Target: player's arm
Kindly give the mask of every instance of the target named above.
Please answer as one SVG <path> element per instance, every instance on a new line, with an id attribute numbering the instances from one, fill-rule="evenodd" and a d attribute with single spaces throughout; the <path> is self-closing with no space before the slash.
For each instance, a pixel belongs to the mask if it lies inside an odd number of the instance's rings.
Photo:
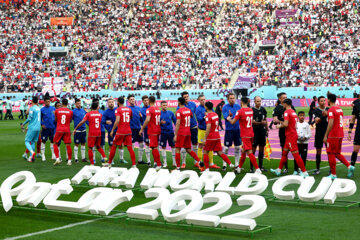
<path id="1" fill-rule="evenodd" d="M 147 116 L 143 125 L 142 126 L 141 130 L 139 131 L 139 135 L 141 135 L 142 134 L 144 130 L 147 126 L 150 121 L 151 116 Z"/>
<path id="2" fill-rule="evenodd" d="M 329 134 L 333 127 L 334 121 L 334 119 L 332 118 L 328 120 L 328 125 L 323 141 L 325 143 L 327 143 L 327 139 Z"/>
<path id="3" fill-rule="evenodd" d="M 277 129 L 282 128 L 288 127 L 289 121 L 288 120 L 284 120 L 282 123 L 281 120 L 279 125 L 276 125 L 276 128 L 279 128 Z"/>
<path id="4" fill-rule="evenodd" d="M 240 119 L 240 115 L 238 111 L 233 119 L 230 113 L 226 119 L 227 120 L 233 125 Z"/>
<path id="5" fill-rule="evenodd" d="M 28 113 L 28 117 L 25 122 L 21 124 L 21 129 L 24 129 L 24 126 L 31 121 L 31 120 L 33 116 L 33 111 L 29 111 Z"/>
<path id="6" fill-rule="evenodd" d="M 228 110 L 226 109 L 228 108 L 224 107 L 222 109 L 223 116 L 226 121 L 227 119 L 227 118 L 229 115 L 229 113 L 232 113 Z"/>
<path id="7" fill-rule="evenodd" d="M 115 129 L 116 129 L 118 125 L 120 120 L 120 116 L 116 116 L 116 119 L 112 129 L 110 133 L 110 136 L 113 137 L 113 133 Z"/>
<path id="8" fill-rule="evenodd" d="M 77 129 L 84 124 L 87 120 L 86 116 L 85 116 L 74 129 L 73 131 L 73 135 L 74 135 Z"/>
<path id="9" fill-rule="evenodd" d="M 207 123 L 209 124 L 206 124 L 206 128 L 205 137 L 204 139 L 206 140 L 207 139 L 211 129 L 211 123 Z"/>
<path id="10" fill-rule="evenodd" d="M 171 116 L 173 124 L 176 126 L 177 120 L 174 113 L 172 111 L 172 118 Z"/>
<path id="11" fill-rule="evenodd" d="M 175 134 L 174 138 L 176 141 L 177 136 L 180 126 L 180 121 L 182 120 L 178 119 L 176 121 L 175 130 Z"/>

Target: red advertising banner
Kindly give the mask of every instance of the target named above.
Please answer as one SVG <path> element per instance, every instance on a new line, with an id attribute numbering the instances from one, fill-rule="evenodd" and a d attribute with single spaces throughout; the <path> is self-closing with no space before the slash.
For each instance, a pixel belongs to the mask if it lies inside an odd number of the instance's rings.
<path id="1" fill-rule="evenodd" d="M 70 26 L 73 25 L 73 19 L 74 21 L 73 17 L 57 17 L 55 18 L 50 18 L 50 25 L 66 25 Z"/>

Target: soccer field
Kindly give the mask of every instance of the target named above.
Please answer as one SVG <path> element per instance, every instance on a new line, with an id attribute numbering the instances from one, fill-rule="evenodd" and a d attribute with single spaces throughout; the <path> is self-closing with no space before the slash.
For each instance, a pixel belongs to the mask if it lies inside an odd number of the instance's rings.
<path id="1" fill-rule="evenodd" d="M 0 207 L 0 239 L 8 238 L 13 239 L 132 239 L 238 239 L 250 238 L 250 234 L 226 231 L 206 230 L 189 227 L 155 224 L 154 221 L 147 223 L 140 223 L 132 221 L 127 221 L 124 213 L 130 207 L 154 200 L 145 198 L 143 191 L 133 189 L 134 196 L 131 201 L 120 204 L 108 217 L 102 217 L 88 213 L 80 214 L 46 210 L 42 202 L 38 207 L 20 206 L 14 201 L 14 207 L 7 213 Z M 266 231 L 259 232 L 254 235 L 255 239 L 359 239 L 360 230 L 359 225 L 360 209 L 358 204 L 347 209 L 341 207 L 297 204 L 292 202 L 267 201 L 267 209 L 264 214 L 255 219 L 258 225 L 272 225 L 272 232 Z M 86 163 L 80 163 L 66 166 L 64 162 L 59 166 L 53 167 L 49 146 L 47 146 L 47 162 L 42 162 L 38 157 L 34 163 L 29 163 L 20 157 L 25 150 L 24 141 L 25 134 L 20 131 L 19 120 L 13 121 L 0 121 L 0 184 L 13 173 L 24 170 L 33 172 L 37 181 L 54 183 L 67 178 L 71 179 Z M 92 188 L 85 180 L 82 184 L 73 186 L 74 190 L 70 195 L 61 195 L 60 200 L 77 201 L 82 194 Z M 323 168 L 321 174 L 315 177 L 316 182 L 313 191 L 323 178 L 327 175 L 329 169 L 327 164 L 322 164 Z M 271 188 L 276 179 L 270 172 L 266 172 L 269 182 L 265 195 L 272 195 Z M 233 197 L 233 206 L 223 216 L 249 208 L 236 206 L 236 197 Z M 343 165 L 337 164 L 338 178 L 346 178 L 347 169 Z M 338 198 L 339 201 L 360 201 L 360 191 L 358 190 L 353 196 L 345 198 Z M 270 161 L 264 161 L 264 168 L 277 168 L 279 162 L 277 158 Z M 129 163 L 120 165 L 118 161 L 118 156 L 115 157 L 116 163 L 115 167 L 125 167 L 130 168 L 130 158 L 125 149 L 125 158 Z M 148 166 L 139 166 L 140 173 L 136 185 L 138 186 L 146 173 Z M 354 180 L 359 188 L 360 176 L 360 165 L 357 163 Z M 236 186 L 248 171 L 246 168 L 242 173 L 237 176 L 232 186 Z M 307 168 L 311 174 L 315 166 L 315 162 L 308 162 Z M 193 170 L 193 160 L 188 157 L 187 162 L 189 170 Z M 290 185 L 284 190 L 297 189 L 299 185 Z M 61 145 L 61 153 L 65 158 L 65 146 Z M 216 163 L 221 166 L 220 157 L 214 157 Z M 351 110 L 348 108 L 344 110 L 345 115 L 349 115 Z M 293 161 L 289 160 L 290 173 L 292 171 Z M 171 165 L 171 156 L 168 152 L 168 165 Z M 270 117 L 272 110 L 267 108 Z M 244 166 L 248 168 L 248 159 Z M 226 174 L 221 171 L 222 176 Z M 205 207 L 211 204 L 204 204 Z"/>

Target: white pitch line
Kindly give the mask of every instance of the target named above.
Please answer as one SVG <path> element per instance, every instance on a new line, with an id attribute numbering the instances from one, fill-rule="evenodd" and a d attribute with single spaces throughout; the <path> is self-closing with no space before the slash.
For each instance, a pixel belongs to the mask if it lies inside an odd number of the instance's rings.
<path id="1" fill-rule="evenodd" d="M 65 226 L 53 228 L 41 231 L 30 233 L 18 236 L 7 238 L 3 239 L 6 240 L 13 240 L 25 238 L 34 236 L 48 233 L 56 231 L 70 228 L 95 222 L 104 219 L 102 218 L 96 218 L 98 219 L 94 219 L 80 222 L 66 225 Z M 115 214 L 118 216 L 124 215 L 126 213 L 122 213 L 120 214 Z"/>
<path id="2" fill-rule="evenodd" d="M 277 177 L 269 179 L 268 178 L 269 183 L 270 181 L 274 181 L 284 176 L 279 176 L 281 177 Z M 329 166 L 323 166 L 325 167 L 321 167 L 320 170 L 323 169 L 329 168 Z M 318 169 L 311 169 L 313 170 L 309 170 L 308 172 L 314 172 Z M 341 165 L 341 163 L 337 163 L 339 164 L 336 164 L 336 166 Z"/>

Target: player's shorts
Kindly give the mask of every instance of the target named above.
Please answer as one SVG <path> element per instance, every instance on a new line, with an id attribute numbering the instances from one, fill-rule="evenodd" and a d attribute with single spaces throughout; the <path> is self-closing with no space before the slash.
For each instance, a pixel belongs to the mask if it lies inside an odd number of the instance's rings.
<path id="1" fill-rule="evenodd" d="M 326 146 L 326 144 L 324 144 L 323 139 L 325 135 L 325 132 L 316 132 L 315 134 L 314 147 L 317 149 L 322 149 L 323 146 L 327 147 Z"/>
<path id="2" fill-rule="evenodd" d="M 48 128 L 44 129 L 42 129 L 41 134 L 41 138 L 42 142 L 46 142 L 48 139 L 52 142 L 53 142 L 54 134 L 55 133 L 53 127 L 52 129 Z"/>
<path id="3" fill-rule="evenodd" d="M 25 142 L 38 142 L 40 133 L 40 131 L 36 131 L 28 130 L 25 137 Z"/>
<path id="4" fill-rule="evenodd" d="M 286 137 L 285 146 L 284 144 L 284 149 L 288 149 L 291 152 L 299 151 L 298 150 L 297 137 Z"/>
<path id="5" fill-rule="evenodd" d="M 191 133 L 191 142 L 193 145 L 197 145 L 198 143 L 198 129 L 196 128 L 192 128 L 190 129 Z"/>
<path id="6" fill-rule="evenodd" d="M 144 142 L 147 144 L 149 144 L 149 138 L 148 133 L 146 128 L 144 131 Z"/>
<path id="7" fill-rule="evenodd" d="M 110 147 L 113 145 L 113 137 L 110 136 L 110 132 L 108 132 L 108 143 Z"/>
<path id="8" fill-rule="evenodd" d="M 88 140 L 88 148 L 93 148 L 94 146 L 99 147 L 101 146 L 101 140 L 102 142 L 101 136 L 94 137 L 90 137 L 89 135 Z"/>
<path id="9" fill-rule="evenodd" d="M 353 144 L 356 145 L 360 145 L 360 131 L 356 130 L 355 133 L 354 140 Z"/>
<path id="10" fill-rule="evenodd" d="M 106 133 L 105 131 L 103 132 L 101 132 L 101 146 L 104 146 L 105 145 L 105 141 Z"/>
<path id="11" fill-rule="evenodd" d="M 159 139 L 160 135 L 151 135 L 147 136 L 149 137 L 149 147 L 151 148 L 155 148 L 159 146 Z"/>
<path id="12" fill-rule="evenodd" d="M 176 139 L 175 147 L 178 148 L 192 149 L 191 148 L 191 137 L 190 135 L 186 136 L 182 135 L 178 135 Z"/>
<path id="13" fill-rule="evenodd" d="M 246 137 L 242 138 L 242 146 L 244 151 L 252 150 L 253 140 L 253 138 L 244 138 Z"/>
<path id="14" fill-rule="evenodd" d="M 175 146 L 174 139 L 174 133 L 161 133 L 160 138 L 160 146 L 162 147 L 166 147 L 167 144 L 167 142 L 170 147 L 174 147 Z"/>
<path id="15" fill-rule="evenodd" d="M 74 143 L 77 144 L 85 144 L 86 142 L 86 131 L 81 131 L 83 132 L 76 132 L 74 135 Z"/>
<path id="16" fill-rule="evenodd" d="M 327 153 L 339 154 L 341 153 L 342 145 L 342 140 L 344 139 L 340 138 L 328 138 L 327 143 Z"/>
<path id="17" fill-rule="evenodd" d="M 205 151 L 213 151 L 215 152 L 222 151 L 222 147 L 220 138 L 215 140 L 206 140 L 204 148 Z"/>
<path id="18" fill-rule="evenodd" d="M 139 135 L 140 129 L 131 129 L 132 133 L 132 143 L 139 142 L 143 142 L 144 140 L 142 135 Z"/>
<path id="19" fill-rule="evenodd" d="M 71 136 L 70 132 L 56 132 L 54 138 L 54 142 L 57 143 L 61 141 L 59 140 L 63 140 L 65 144 L 71 144 Z"/>
<path id="20" fill-rule="evenodd" d="M 115 136 L 113 140 L 113 144 L 119 146 L 123 146 L 121 145 L 127 146 L 131 146 L 132 144 L 132 140 L 131 135 L 115 135 Z"/>
<path id="21" fill-rule="evenodd" d="M 205 139 L 206 130 L 198 129 L 198 143 L 201 144 L 206 142 Z"/>
<path id="22" fill-rule="evenodd" d="M 285 136 L 285 131 L 283 131 L 286 129 L 283 128 L 282 127 L 279 131 L 279 136 L 280 144 L 281 148 L 285 148 L 286 137 Z M 284 130 L 283 130 L 281 129 L 285 129 Z"/>
<path id="23" fill-rule="evenodd" d="M 240 130 L 225 130 L 224 145 L 227 147 L 231 147 L 233 144 L 234 142 L 234 146 L 240 146 L 242 142 L 240 136 Z"/>
<path id="24" fill-rule="evenodd" d="M 253 145 L 253 147 L 257 147 L 257 146 L 261 147 L 265 147 L 266 145 L 266 133 L 264 132 L 254 132 Z"/>

